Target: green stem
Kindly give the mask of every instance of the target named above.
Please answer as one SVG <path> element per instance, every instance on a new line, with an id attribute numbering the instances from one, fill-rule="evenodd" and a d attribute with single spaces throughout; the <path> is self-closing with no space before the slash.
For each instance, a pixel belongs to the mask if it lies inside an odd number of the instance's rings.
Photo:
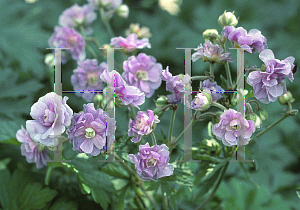
<path id="1" fill-rule="evenodd" d="M 196 210 L 201 210 L 211 199 L 217 190 L 219 186 L 220 185 L 223 178 L 226 172 L 227 168 L 229 164 L 229 162 L 227 162 L 223 168 L 221 174 L 221 175 L 217 183 L 209 197 L 204 201 L 204 203 Z"/>
<path id="2" fill-rule="evenodd" d="M 254 100 L 250 100 L 250 101 L 247 102 L 250 103 L 255 103 L 257 107 L 256 111 L 257 109 L 257 111 L 261 109 L 262 109 L 262 108 L 258 101 Z"/>
<path id="3" fill-rule="evenodd" d="M 284 116 L 275 122 L 273 123 L 264 130 L 260 132 L 255 136 L 258 137 L 259 137 L 269 130 L 282 121 L 287 117 L 291 115 L 287 115 L 289 114 L 287 112 Z M 254 138 L 250 139 L 253 140 L 253 139 Z"/>
<path id="4" fill-rule="evenodd" d="M 185 132 L 189 127 L 194 125 L 197 121 L 193 119 L 186 127 L 181 133 L 174 141 L 175 142 L 172 142 L 174 145 L 179 141 L 184 134 Z"/>
<path id="5" fill-rule="evenodd" d="M 214 63 L 210 63 L 210 73 L 214 78 L 214 71 L 213 67 Z M 214 79 L 213 78 L 210 79 L 213 83 Z"/>
<path id="6" fill-rule="evenodd" d="M 107 29 L 111 37 L 115 37 L 115 36 L 111 27 L 110 22 L 109 24 L 109 20 L 106 16 L 105 18 L 104 9 L 102 8 L 101 7 L 100 12 L 102 20 L 105 25 L 106 29 Z"/>
<path id="7" fill-rule="evenodd" d="M 219 108 L 225 111 L 228 109 L 226 108 L 222 105 L 216 102 L 212 102 L 211 105 L 212 106 L 218 107 Z"/>
<path id="8" fill-rule="evenodd" d="M 50 164 L 47 169 L 46 175 L 45 178 L 45 185 L 49 185 L 49 182 L 53 168 L 51 164 Z"/>
<path id="9" fill-rule="evenodd" d="M 233 89 L 233 85 L 231 75 L 230 69 L 228 61 L 226 61 L 225 66 L 226 73 L 228 82 L 229 82 L 229 89 L 233 90 L 231 89 Z"/>
<path id="10" fill-rule="evenodd" d="M 157 145 L 155 134 L 152 132 L 150 133 L 153 143 L 153 145 Z"/>
<path id="11" fill-rule="evenodd" d="M 191 77 L 192 80 L 196 80 L 205 81 L 203 80 L 214 78 L 211 76 L 195 76 Z"/>
<path id="12" fill-rule="evenodd" d="M 126 169 L 128 173 L 135 177 L 135 178 L 138 182 L 138 183 L 140 186 L 143 192 L 150 201 L 154 208 L 155 208 L 156 205 L 153 198 L 147 191 L 144 185 L 144 183 L 140 178 L 137 173 L 132 170 L 127 164 L 122 161 L 120 161 L 121 165 Z M 123 160 L 115 153 L 113 153 L 116 159 L 119 160 Z"/>
<path id="13" fill-rule="evenodd" d="M 161 189 L 164 202 L 165 209 L 168 210 L 169 210 L 169 207 L 167 197 L 165 193 L 164 187 L 164 183 L 162 181 Z"/>
<path id="14" fill-rule="evenodd" d="M 246 106 L 248 110 L 249 115 L 251 113 L 253 113 L 253 110 L 251 105 L 249 104 L 251 103 L 246 103 Z"/>
<path id="15" fill-rule="evenodd" d="M 169 133 L 168 142 L 172 141 L 171 140 L 172 133 L 174 124 L 176 110 L 173 110 L 171 119 L 170 124 Z"/>

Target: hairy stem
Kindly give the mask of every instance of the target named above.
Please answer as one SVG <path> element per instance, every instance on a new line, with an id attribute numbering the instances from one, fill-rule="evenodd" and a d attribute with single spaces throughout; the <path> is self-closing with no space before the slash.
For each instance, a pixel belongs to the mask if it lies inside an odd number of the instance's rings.
<path id="1" fill-rule="evenodd" d="M 210 63 L 210 73 L 214 78 L 214 68 L 213 70 L 214 63 Z M 209 79 L 213 82 L 215 80 L 212 78 Z"/>
<path id="2" fill-rule="evenodd" d="M 225 111 L 228 109 L 226 108 L 222 105 L 216 102 L 212 102 L 211 105 L 219 108 Z"/>
<path id="3" fill-rule="evenodd" d="M 175 120 L 175 118 L 176 110 L 174 109 L 172 113 L 172 115 L 170 123 L 169 133 L 168 142 L 172 141 L 171 140 L 172 133 Z"/>
<path id="4" fill-rule="evenodd" d="M 165 208 L 163 209 L 169 210 L 169 207 L 167 197 L 165 193 L 164 187 L 164 183 L 162 183 L 161 188 L 163 199 Z"/>
<path id="5" fill-rule="evenodd" d="M 134 176 L 142 190 L 145 195 L 150 201 L 153 207 L 155 208 L 156 205 L 154 199 L 148 192 L 145 187 L 144 183 L 140 178 L 137 173 L 132 170 L 127 164 L 122 161 L 120 162 L 123 167 L 124 167 L 127 172 L 133 176 Z M 123 160 L 115 153 L 113 153 L 116 159 L 119 160 Z"/>

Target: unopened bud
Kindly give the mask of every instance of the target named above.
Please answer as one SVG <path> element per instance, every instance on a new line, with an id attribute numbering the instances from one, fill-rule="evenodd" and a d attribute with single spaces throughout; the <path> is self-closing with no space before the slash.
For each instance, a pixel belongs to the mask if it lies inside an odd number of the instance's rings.
<path id="1" fill-rule="evenodd" d="M 264 109 L 260 109 L 258 112 L 258 114 L 261 120 L 264 121 L 268 119 L 268 112 Z"/>
<path id="2" fill-rule="evenodd" d="M 238 21 L 235 15 L 234 16 L 234 12 L 226 12 L 226 9 L 223 14 L 220 16 L 219 17 L 218 21 L 219 23 L 223 28 L 227 26 L 236 26 L 238 23 Z"/>
<path id="3" fill-rule="evenodd" d="M 283 105 L 285 105 L 285 104 L 294 102 L 294 100 L 292 96 L 291 92 L 287 91 L 286 93 L 278 97 L 279 103 Z"/>
<path id="4" fill-rule="evenodd" d="M 49 53 L 45 55 L 45 59 L 44 60 L 45 64 L 49 66 L 49 67 L 53 67 L 55 64 L 55 58 L 53 53 Z"/>
<path id="5" fill-rule="evenodd" d="M 93 97 L 95 98 L 93 99 L 95 104 L 100 104 L 101 103 L 103 99 L 103 95 L 101 94 L 97 94 Z"/>
<path id="6" fill-rule="evenodd" d="M 124 4 L 122 5 L 118 8 L 117 13 L 120 17 L 124 18 L 128 18 L 129 13 L 129 9 L 127 5 Z"/>
<path id="7" fill-rule="evenodd" d="M 168 100 L 167 96 L 161 95 L 163 96 L 161 96 L 157 99 L 155 103 L 157 108 L 161 108 L 167 105 L 168 104 Z"/>
<path id="8" fill-rule="evenodd" d="M 217 30 L 215 29 L 208 29 L 203 32 L 203 36 L 206 42 L 208 40 L 211 41 L 214 45 L 216 42 L 220 37 Z"/>
<path id="9" fill-rule="evenodd" d="M 155 115 L 156 115 L 160 118 L 163 116 L 164 112 L 165 111 L 161 108 L 155 108 L 153 111 Z"/>
<path id="10" fill-rule="evenodd" d="M 262 123 L 261 119 L 260 118 L 257 114 L 253 113 L 250 113 L 247 117 L 246 116 L 247 120 L 251 120 L 254 121 L 255 125 L 256 128 L 260 128 L 260 127 Z"/>

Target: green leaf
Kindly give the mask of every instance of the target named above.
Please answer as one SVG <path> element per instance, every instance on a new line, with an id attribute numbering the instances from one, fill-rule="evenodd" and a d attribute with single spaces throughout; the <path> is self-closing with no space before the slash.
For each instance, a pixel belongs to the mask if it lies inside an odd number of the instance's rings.
<path id="1" fill-rule="evenodd" d="M 66 201 L 66 200 L 62 198 L 58 200 L 48 209 L 51 210 L 76 210 L 78 209 L 77 204 L 73 201 Z"/>
<path id="2" fill-rule="evenodd" d="M 6 169 L 2 170 L 0 170 L 0 202 L 1 206 L 5 209 L 9 209 L 13 210 L 17 209 L 16 202 L 12 201 L 13 195 L 12 189 L 10 187 L 10 174 L 8 170 Z"/>
<path id="3" fill-rule="evenodd" d="M 40 183 L 29 183 L 24 189 L 21 193 L 20 197 L 18 199 L 20 205 L 19 208 L 22 209 L 26 210 L 26 209 L 30 210 L 39 209 L 43 209 L 49 201 L 50 201 L 56 196 L 57 192 L 48 188 L 42 188 L 42 184 Z"/>
<path id="4" fill-rule="evenodd" d="M 26 16 L 31 14 L 28 11 L 29 6 L 23 1 L 10 1 L 4 0 L 0 2 L 0 16 L 1 20 L 7 19 L 10 21 L 1 21 L 0 28 L 1 26 L 0 47 L 1 51 L 9 57 L 14 59 L 18 61 L 20 65 L 22 70 L 26 72 L 31 71 L 35 77 L 41 79 L 45 75 L 45 71 L 43 63 L 43 56 L 40 51 L 45 49 L 47 46 L 47 41 L 50 35 L 43 30 L 42 30 L 41 26 L 34 22 L 33 21 L 29 22 L 26 18 Z M 20 18 L 20 14 L 24 14 Z"/>
<path id="5" fill-rule="evenodd" d="M 85 185 L 84 187 L 89 190 L 95 202 L 100 204 L 103 209 L 108 209 L 108 206 L 111 201 L 112 193 L 113 191 L 114 193 L 114 186 L 109 176 L 103 172 L 101 171 L 96 170 L 94 162 L 88 160 L 82 159 L 75 159 L 69 164 L 76 172 L 78 176 L 80 183 Z"/>
<path id="6" fill-rule="evenodd" d="M 19 124 L 13 121 L 4 121 L 0 120 L 0 142 L 6 143 L 11 139 L 16 137 L 16 132 L 22 127 Z M 6 142 L 3 142 L 4 141 Z"/>

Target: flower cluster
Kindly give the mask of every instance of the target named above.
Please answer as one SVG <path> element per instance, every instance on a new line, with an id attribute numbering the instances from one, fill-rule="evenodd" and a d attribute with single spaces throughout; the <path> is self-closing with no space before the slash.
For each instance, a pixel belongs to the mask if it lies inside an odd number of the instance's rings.
<path id="1" fill-rule="evenodd" d="M 97 91 L 101 91 L 105 88 L 105 84 L 104 82 L 100 80 L 100 76 L 104 71 L 104 70 L 108 68 L 106 62 L 102 62 L 98 67 L 98 63 L 96 59 L 87 59 L 81 62 L 78 62 L 78 68 L 73 71 L 73 75 L 71 77 L 71 82 L 73 87 L 76 92 L 75 94 L 80 97 L 80 96 L 85 100 L 89 102 L 91 102 L 96 94 Z M 84 92 L 77 92 L 79 91 L 86 91 Z M 91 91 L 92 92 L 87 92 L 87 91 Z"/>
<path id="2" fill-rule="evenodd" d="M 55 48 L 70 48 L 65 51 L 69 52 L 74 60 L 84 60 L 86 56 L 85 50 L 85 46 L 86 44 L 84 39 L 74 28 L 66 27 L 58 27 L 58 26 L 54 28 L 54 32 L 50 38 L 48 42 L 49 46 Z M 62 53 L 62 62 L 63 64 L 67 62 L 68 58 L 68 56 Z"/>
<path id="3" fill-rule="evenodd" d="M 192 56 L 192 61 L 194 62 L 198 60 L 200 58 L 202 58 L 204 62 L 209 61 L 207 62 L 216 63 L 214 62 L 221 63 L 226 61 L 230 62 L 233 62 L 234 60 L 229 52 L 224 52 L 224 49 L 217 44 L 212 44 L 210 40 L 208 40 L 204 43 L 204 47 L 201 43 L 195 50 L 196 52 Z"/>
<path id="4" fill-rule="evenodd" d="M 146 47 L 151 49 L 151 45 L 148 38 L 141 38 L 143 39 L 139 40 L 137 34 L 133 33 L 126 38 L 120 37 L 122 36 L 112 38 L 111 41 L 110 45 L 115 47 L 119 47 L 123 48 L 128 52 L 130 52 L 136 49 L 142 49 Z"/>
<path id="5" fill-rule="evenodd" d="M 134 163 L 138 174 L 143 181 L 148 181 L 152 180 L 154 181 L 161 177 L 173 175 L 174 167 L 172 164 L 168 163 L 169 161 L 169 153 L 168 148 L 165 144 L 159 145 L 150 146 L 147 142 L 145 145 L 140 145 L 139 148 L 139 153 L 135 155 L 131 154 L 127 155 L 129 156 L 131 162 Z"/>
<path id="6" fill-rule="evenodd" d="M 128 132 L 128 136 L 136 136 L 130 140 L 135 143 L 136 143 L 140 141 L 142 136 L 145 136 L 150 134 L 153 130 L 155 126 L 155 124 L 160 122 L 157 115 L 154 115 L 153 111 L 152 110 L 148 110 L 148 113 L 143 111 L 139 111 L 135 117 L 135 120 L 129 119 L 129 123 L 128 128 L 129 128 Z"/>
<path id="7" fill-rule="evenodd" d="M 169 103 L 177 104 L 178 103 L 184 103 L 186 106 L 190 107 L 190 102 L 187 98 L 185 101 L 185 94 L 189 93 L 187 92 L 189 91 L 185 90 L 185 85 L 189 83 L 191 79 L 189 75 L 188 74 L 184 75 L 182 75 L 172 76 L 172 75 L 169 71 L 169 67 L 167 67 L 166 70 L 163 70 L 162 75 L 162 80 L 166 81 L 166 90 L 174 93 L 172 94 L 167 96 L 168 98 Z"/>
<path id="8" fill-rule="evenodd" d="M 220 122 L 214 125 L 212 131 L 215 136 L 220 140 L 222 140 L 223 144 L 227 146 L 231 146 L 239 144 L 240 145 L 246 145 L 249 143 L 252 133 L 254 133 L 255 129 L 255 123 L 251 120 L 247 120 L 243 117 L 242 113 L 236 111 L 232 109 L 230 109 L 226 111 L 220 116 Z"/>
<path id="9" fill-rule="evenodd" d="M 129 14 L 129 9 L 127 5 L 123 4 L 122 5 L 123 1 L 121 0 L 88 0 L 90 5 L 94 10 L 98 10 L 103 11 L 103 16 L 108 19 L 112 18 L 115 13 L 117 13 L 120 17 L 127 18 Z"/>
<path id="10" fill-rule="evenodd" d="M 80 6 L 79 7 L 77 3 L 71 7 L 67 9 L 60 15 L 59 20 L 59 24 L 63 27 L 77 28 L 84 27 L 85 29 L 85 34 L 89 35 L 93 33 L 93 30 L 90 26 L 92 22 L 96 19 L 97 15 L 93 10 L 91 6 L 87 4 L 87 5 Z"/>
<path id="11" fill-rule="evenodd" d="M 287 78 L 291 81 L 293 81 L 293 75 L 292 70 L 294 67 L 294 57 L 289 57 L 281 61 L 277 59 L 276 60 L 272 51 L 268 49 L 266 49 L 259 54 L 259 58 L 263 61 L 266 67 L 266 71 L 255 71 L 250 73 L 247 79 L 247 83 L 253 86 L 254 94 L 257 99 L 264 103 L 274 102 L 277 98 L 277 97 L 282 95 L 286 93 L 286 85 L 283 79 Z"/>
<path id="12" fill-rule="evenodd" d="M 108 88 L 112 91 L 114 91 L 114 94 L 118 97 L 125 106 L 131 105 L 136 107 L 139 108 L 138 106 L 144 103 L 145 99 L 145 94 L 142 92 L 136 87 L 127 85 L 127 83 L 126 83 L 118 72 L 114 70 L 110 72 L 106 69 L 100 77 L 102 81 L 106 82 L 108 84 Z M 111 92 L 111 97 L 113 93 L 113 92 Z"/>
<path id="13" fill-rule="evenodd" d="M 95 110 L 93 102 L 88 104 L 84 106 L 83 112 L 79 113 L 75 113 L 72 119 L 72 125 L 67 129 L 67 133 L 74 150 L 80 153 L 85 153 L 88 155 L 96 156 L 105 151 L 110 149 L 110 145 L 114 142 L 114 133 L 116 128 L 115 124 L 115 120 L 113 118 L 109 118 L 108 114 L 101 109 Z"/>
<path id="14" fill-rule="evenodd" d="M 137 57 L 133 56 L 129 57 L 128 60 L 124 61 L 123 66 L 124 71 L 122 75 L 127 84 L 137 87 L 142 91 L 144 92 L 146 97 L 149 98 L 153 95 L 155 90 L 159 88 L 161 84 L 161 80 L 162 66 L 160 63 L 156 63 L 156 59 L 152 56 L 148 56 L 144 53 L 140 53 Z"/>
<path id="15" fill-rule="evenodd" d="M 233 26 L 227 26 L 222 32 L 225 38 L 236 43 L 235 47 L 239 47 L 250 53 L 252 53 L 256 51 L 260 53 L 261 52 L 265 49 L 267 49 L 267 42 L 266 38 L 262 35 L 260 31 L 256 29 L 251 29 L 248 34 L 247 32 L 244 28 L 240 27 L 236 28 Z"/>
<path id="16" fill-rule="evenodd" d="M 136 23 L 137 24 L 132 23 L 131 25 L 130 23 L 129 29 L 126 29 L 125 31 L 125 35 L 128 36 L 133 33 L 137 34 L 137 35 L 139 39 L 144 38 L 150 38 L 152 35 L 149 28 L 144 26 L 142 27 L 140 27 L 140 24 Z"/>

